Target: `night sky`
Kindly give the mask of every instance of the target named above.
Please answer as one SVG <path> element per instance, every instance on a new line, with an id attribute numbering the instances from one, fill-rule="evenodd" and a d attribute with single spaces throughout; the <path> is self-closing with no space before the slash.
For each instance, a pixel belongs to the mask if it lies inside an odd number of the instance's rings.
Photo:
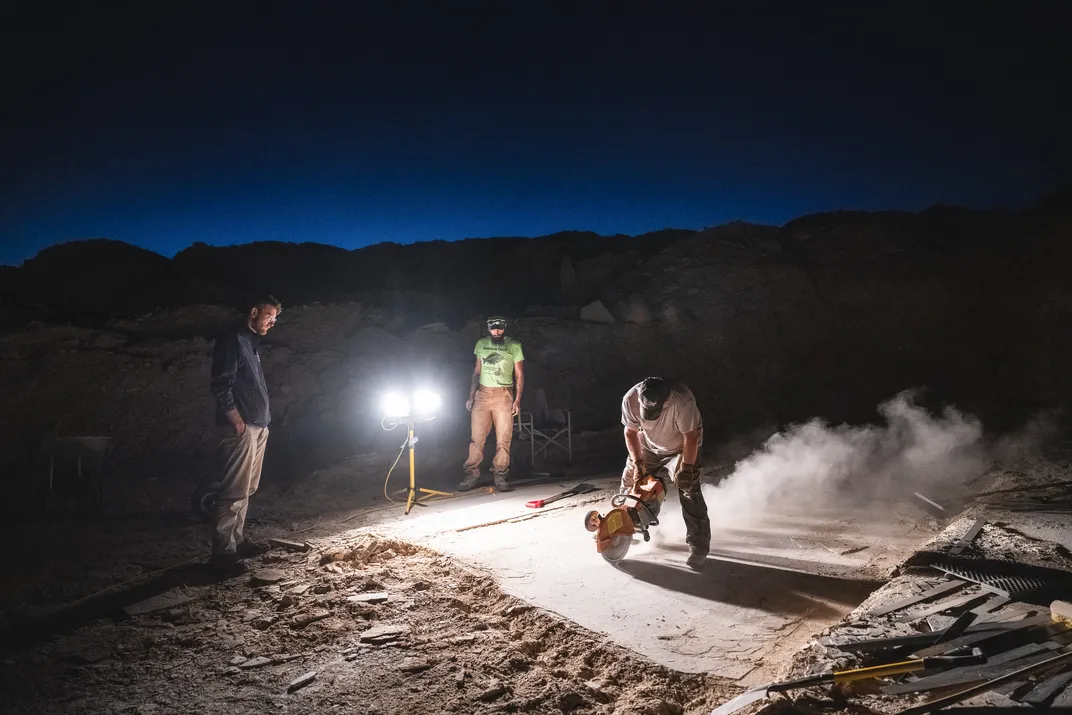
<path id="1" fill-rule="evenodd" d="M 545 2 L 323 3 L 321 2 L 6 3 L 0 14 L 5 101 L 0 180 L 0 263 L 17 264 L 51 243 L 107 236 L 171 255 L 196 241 L 222 245 L 264 240 L 331 243 L 349 248 L 380 242 L 546 234 L 566 229 L 633 234 L 670 227 L 701 228 L 739 219 L 778 224 L 804 213 L 840 209 L 920 209 L 936 203 L 1020 208 L 1072 178 L 1068 89 L 1072 52 L 1061 2 L 709 2 L 699 3 Z"/>

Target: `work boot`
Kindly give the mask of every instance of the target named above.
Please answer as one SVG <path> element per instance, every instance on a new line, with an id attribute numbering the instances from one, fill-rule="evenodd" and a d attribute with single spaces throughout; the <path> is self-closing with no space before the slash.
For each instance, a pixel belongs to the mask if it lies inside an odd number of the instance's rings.
<path id="1" fill-rule="evenodd" d="M 705 566 L 707 558 L 707 552 L 704 551 L 692 550 L 686 562 L 689 567 L 690 568 L 696 571 L 701 571 Z"/>
<path id="2" fill-rule="evenodd" d="M 494 485 L 497 490 L 503 492 L 511 492 L 514 488 L 507 480 L 507 475 L 505 474 L 496 473 L 494 476 Z"/>
<path id="3" fill-rule="evenodd" d="M 457 488 L 457 491 L 464 492 L 470 491 L 477 486 L 480 480 L 480 472 L 478 471 L 466 472 L 466 476 Z"/>
<path id="4" fill-rule="evenodd" d="M 272 549 L 267 543 L 261 542 L 255 542 L 251 540 L 244 540 L 238 544 L 236 551 L 236 555 L 241 558 L 254 558 L 262 555 Z"/>
<path id="5" fill-rule="evenodd" d="M 219 576 L 228 578 L 240 576 L 244 574 L 248 571 L 248 566 L 239 558 L 237 554 L 227 553 L 213 554 L 209 562 L 209 566 L 212 571 Z"/>

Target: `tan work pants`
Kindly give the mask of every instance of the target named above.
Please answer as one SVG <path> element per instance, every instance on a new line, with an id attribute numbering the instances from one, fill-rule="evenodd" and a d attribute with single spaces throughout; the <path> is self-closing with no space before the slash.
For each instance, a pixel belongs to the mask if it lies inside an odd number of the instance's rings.
<path id="1" fill-rule="evenodd" d="M 496 450 L 492 465 L 494 473 L 504 475 L 508 474 L 510 463 L 510 452 L 513 430 L 513 417 L 512 412 L 513 398 L 511 388 L 496 388 L 480 386 L 475 395 L 471 416 L 471 439 L 468 456 L 463 468 L 470 474 L 478 474 L 483 458 L 485 444 L 490 430 L 494 426 L 496 442 Z"/>
<path id="2" fill-rule="evenodd" d="M 241 436 L 232 435 L 221 440 L 224 465 L 222 484 L 214 509 L 214 527 L 212 537 L 212 554 L 233 554 L 243 539 L 243 532 L 250 498 L 258 490 L 262 469 L 264 452 L 269 432 L 268 428 L 248 425 Z"/>

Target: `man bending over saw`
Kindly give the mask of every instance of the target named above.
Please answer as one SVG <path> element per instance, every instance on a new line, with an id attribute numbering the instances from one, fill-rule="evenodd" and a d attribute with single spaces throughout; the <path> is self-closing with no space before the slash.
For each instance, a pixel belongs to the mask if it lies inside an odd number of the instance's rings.
<path id="1" fill-rule="evenodd" d="M 698 466 L 703 435 L 702 420 L 692 392 L 683 383 L 658 377 L 650 377 L 629 389 L 622 400 L 622 420 L 626 445 L 629 455 L 622 475 L 621 490 L 627 493 L 638 478 L 648 474 L 658 476 L 664 471 L 678 487 L 690 554 L 687 560 L 689 567 L 698 570 L 703 567 L 710 547 L 710 524 L 707 507 L 701 492 Z"/>

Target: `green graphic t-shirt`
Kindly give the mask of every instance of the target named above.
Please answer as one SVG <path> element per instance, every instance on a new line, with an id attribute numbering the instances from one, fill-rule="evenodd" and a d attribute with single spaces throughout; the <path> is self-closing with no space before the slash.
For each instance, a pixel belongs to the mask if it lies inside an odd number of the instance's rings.
<path id="1" fill-rule="evenodd" d="M 490 387 L 510 387 L 514 385 L 514 364 L 524 360 L 521 342 L 507 336 L 501 344 L 494 344 L 489 336 L 478 340 L 474 349 L 474 353 L 481 361 L 480 385 Z"/>

